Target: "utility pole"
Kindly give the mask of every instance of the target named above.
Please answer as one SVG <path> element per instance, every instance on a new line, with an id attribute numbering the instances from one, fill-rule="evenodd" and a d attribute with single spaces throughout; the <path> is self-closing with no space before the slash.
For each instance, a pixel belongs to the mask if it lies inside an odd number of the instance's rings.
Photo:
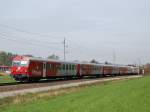
<path id="1" fill-rule="evenodd" d="M 66 60 L 66 39 L 64 37 L 64 43 L 63 41 L 64 47 L 64 60 Z"/>
<path id="2" fill-rule="evenodd" d="M 113 62 L 115 65 L 116 61 L 116 54 L 114 50 L 113 55 Z"/>
<path id="3" fill-rule="evenodd" d="M 139 58 L 137 58 L 139 66 L 141 66 L 141 59 Z"/>

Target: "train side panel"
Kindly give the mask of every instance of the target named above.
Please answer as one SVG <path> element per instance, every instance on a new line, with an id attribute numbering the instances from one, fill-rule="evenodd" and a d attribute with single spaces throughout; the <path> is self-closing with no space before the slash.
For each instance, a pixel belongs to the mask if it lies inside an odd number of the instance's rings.
<path id="1" fill-rule="evenodd" d="M 31 60 L 30 62 L 29 60 L 28 74 L 29 77 L 31 78 L 40 77 L 38 78 L 43 77 L 43 62 L 41 61 L 37 61 Z"/>
<path id="2" fill-rule="evenodd" d="M 108 75 L 112 75 L 113 73 L 113 67 L 111 66 L 105 65 L 103 69 L 103 72 L 104 76 Z"/>
<path id="3" fill-rule="evenodd" d="M 57 76 L 76 76 L 78 73 L 77 69 L 78 71 L 78 65 L 73 63 L 67 63 L 63 62 L 59 64 L 59 67 L 58 71 Z"/>
<path id="4" fill-rule="evenodd" d="M 54 77 L 59 76 L 59 72 L 61 68 L 61 63 L 57 62 L 48 61 L 47 63 L 46 61 L 46 77 Z"/>
<path id="5" fill-rule="evenodd" d="M 92 74 L 92 70 L 93 66 L 88 64 L 81 64 L 80 68 L 80 72 L 82 76 L 91 75 Z"/>
<path id="6" fill-rule="evenodd" d="M 102 75 L 103 73 L 103 66 L 99 65 L 94 64 L 96 65 L 92 64 L 81 64 L 80 69 L 80 74 L 83 76 L 91 76 Z"/>
<path id="7" fill-rule="evenodd" d="M 128 74 L 128 70 L 127 67 L 122 66 L 124 67 L 119 67 L 119 73 L 120 75 L 124 75 Z"/>
<path id="8" fill-rule="evenodd" d="M 113 69 L 112 74 L 116 76 L 119 75 L 119 67 L 115 65 L 114 67 L 113 65 Z"/>
<path id="9" fill-rule="evenodd" d="M 140 71 L 139 67 L 133 67 L 133 74 L 137 75 L 141 72 Z"/>

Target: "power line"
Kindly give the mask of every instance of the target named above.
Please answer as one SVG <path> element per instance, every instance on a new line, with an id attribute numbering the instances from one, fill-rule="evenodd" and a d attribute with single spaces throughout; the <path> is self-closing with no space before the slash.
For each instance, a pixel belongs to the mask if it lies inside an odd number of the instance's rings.
<path id="1" fill-rule="evenodd" d="M 37 35 L 43 37 L 54 37 L 58 38 L 58 36 L 54 36 L 46 34 L 36 33 L 38 32 L 32 32 L 22 29 L 10 26 L 6 25 L 0 23 L 0 27 L 2 27 L 14 30 L 20 32 L 26 33 L 32 35 Z M 60 37 L 62 38 L 61 35 Z"/>
<path id="2" fill-rule="evenodd" d="M 43 46 L 50 47 L 49 45 L 46 45 L 46 44 L 42 45 L 40 43 L 33 43 L 34 42 L 24 41 L 24 40 L 17 40 L 17 39 L 15 39 L 14 38 L 12 39 L 12 38 L 8 38 L 7 36 L 0 33 L 1 36 L 0 37 L 1 39 L 5 39 L 5 40 L 12 41 L 16 43 L 16 42 L 19 42 L 20 45 L 21 43 L 25 43 L 31 46 L 37 47 L 38 46 L 46 48 Z M 18 43 L 17 44 L 18 44 Z"/>
<path id="3" fill-rule="evenodd" d="M 88 47 L 82 46 L 73 41 L 73 44 L 71 44 L 70 48 L 75 49 L 70 51 L 77 51 L 80 55 L 87 56 L 87 55 L 91 57 L 92 60 L 93 54 L 91 52 L 87 51 L 89 49 Z M 75 53 L 77 57 L 77 53 Z M 73 44 L 74 44 L 74 45 Z"/>
<path id="4" fill-rule="evenodd" d="M 116 61 L 116 52 L 114 50 L 113 55 L 113 62 L 115 65 Z"/>
<path id="5" fill-rule="evenodd" d="M 57 43 L 57 45 L 62 43 L 60 42 L 61 43 L 57 42 L 53 42 L 43 41 L 43 39 L 39 40 L 32 39 L 22 38 L 22 35 L 21 37 L 20 35 L 21 39 L 28 41 L 39 43 L 41 43 L 41 42 L 48 45 L 52 45 L 50 44 L 56 45 Z M 14 36 L 10 35 L 12 36 L 5 34 L 7 33 L 1 32 L 0 33 L 0 34 L 5 36 L 10 37 L 16 38 L 18 36 L 16 36 L 12 35 Z"/>

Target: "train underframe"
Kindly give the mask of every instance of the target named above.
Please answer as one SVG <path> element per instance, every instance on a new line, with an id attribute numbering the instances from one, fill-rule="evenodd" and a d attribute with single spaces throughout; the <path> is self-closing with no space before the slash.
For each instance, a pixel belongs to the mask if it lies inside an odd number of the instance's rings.
<path id="1" fill-rule="evenodd" d="M 131 75 L 139 75 L 135 73 L 136 74 L 97 74 L 89 75 L 91 74 L 83 75 L 75 75 L 61 76 L 56 76 L 42 77 L 30 77 L 29 75 L 25 74 L 24 74 L 11 75 L 16 81 L 23 82 L 36 82 L 42 79 L 80 79 L 86 77 L 90 77 L 88 78 L 94 77 L 98 78 L 111 76 L 112 77 L 116 76 Z"/>

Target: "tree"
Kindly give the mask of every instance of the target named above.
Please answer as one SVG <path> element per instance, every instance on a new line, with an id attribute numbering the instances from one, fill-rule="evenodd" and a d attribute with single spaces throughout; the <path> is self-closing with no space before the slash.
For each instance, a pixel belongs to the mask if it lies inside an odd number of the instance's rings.
<path id="1" fill-rule="evenodd" d="M 12 62 L 12 59 L 14 55 L 13 54 L 8 52 L 9 53 L 2 51 L 0 53 L 0 65 L 11 66 Z"/>
<path id="2" fill-rule="evenodd" d="M 94 59 L 93 59 L 89 62 L 98 64 L 99 62 Z"/>
<path id="3" fill-rule="evenodd" d="M 54 54 L 52 55 L 51 55 L 46 58 L 51 59 L 59 60 L 59 56 L 58 56 Z"/>

